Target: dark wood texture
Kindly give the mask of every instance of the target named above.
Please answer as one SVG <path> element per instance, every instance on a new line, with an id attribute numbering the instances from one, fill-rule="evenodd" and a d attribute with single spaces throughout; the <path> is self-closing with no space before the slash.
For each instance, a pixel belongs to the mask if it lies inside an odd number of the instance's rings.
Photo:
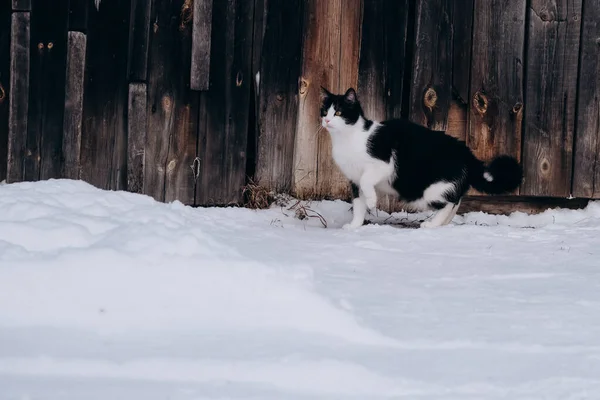
<path id="1" fill-rule="evenodd" d="M 9 119 L 8 132 L 7 182 L 11 183 L 24 180 L 24 162 L 27 134 L 29 95 L 30 49 L 30 12 L 16 12 L 12 14 L 11 25 L 10 66 Z"/>
<path id="2" fill-rule="evenodd" d="M 306 5 L 302 73 L 300 84 L 300 100 L 294 160 L 294 191 L 299 198 L 344 197 L 349 194 L 349 183 L 334 164 L 331 154 L 331 138 L 325 130 L 320 128 L 320 85 L 335 93 L 343 93 L 350 87 L 357 88 L 360 39 L 361 6 L 358 0 L 345 1 L 335 0 L 325 2 L 317 0 L 309 0 Z"/>
<path id="3" fill-rule="evenodd" d="M 24 162 L 25 170 L 24 180 L 35 181 L 41 179 L 60 178 L 62 169 L 63 125 L 65 98 L 65 91 L 69 0 L 32 0 L 31 27 L 31 56 L 30 99 L 28 115 L 27 149 Z"/>
<path id="4" fill-rule="evenodd" d="M 71 0 L 69 4 L 69 31 L 76 31 L 86 33 L 88 26 L 88 19 L 89 11 L 90 7 L 95 7 L 95 3 L 90 0 Z"/>
<path id="5" fill-rule="evenodd" d="M 580 60 L 578 96 L 578 102 L 573 181 L 573 195 L 577 197 L 600 198 L 600 2 L 594 1 L 584 1 L 583 11 Z"/>
<path id="6" fill-rule="evenodd" d="M 452 95 L 448 113 L 448 118 L 447 133 L 461 140 L 466 141 L 466 137 L 468 126 L 468 116 L 470 91 L 471 54 L 474 0 L 462 0 L 460 1 L 454 1 L 452 5 L 453 9 L 452 17 L 453 35 L 452 81 Z"/>
<path id="7" fill-rule="evenodd" d="M 134 193 L 144 193 L 144 151 L 146 144 L 147 118 L 147 85 L 144 83 L 131 83 L 129 86 L 128 109 L 128 140 L 127 181 L 127 190 Z"/>
<path id="8" fill-rule="evenodd" d="M 10 75 L 10 47 L 11 25 L 11 4 L 5 0 L 0 6 L 0 182 L 6 179 L 7 160 L 8 152 L 8 131 Z"/>
<path id="9" fill-rule="evenodd" d="M 146 81 L 147 77 L 150 19 L 152 0 L 131 0 L 130 36 L 129 51 L 129 81 Z"/>
<path id="10" fill-rule="evenodd" d="M 470 212 L 483 212 L 491 214 L 499 214 L 503 215 L 515 212 L 521 212 L 529 214 L 538 214 L 549 209 L 584 209 L 588 204 L 590 200 L 578 198 L 573 199 L 559 198 L 535 197 L 505 196 L 491 196 L 487 197 L 477 196 L 468 196 L 462 199 L 458 214 L 464 214 Z"/>
<path id="11" fill-rule="evenodd" d="M 193 0 L 193 37 L 191 67 L 191 88 L 194 90 L 209 90 L 210 71 L 211 41 L 212 24 L 213 0 Z"/>
<path id="12" fill-rule="evenodd" d="M 73 31 L 68 33 L 68 45 L 66 75 L 65 104 L 64 117 L 64 134 L 62 146 L 62 151 L 64 158 L 62 177 L 70 179 L 79 179 L 80 175 L 80 162 L 83 108 L 85 63 L 87 39 L 85 33 Z"/>
<path id="13" fill-rule="evenodd" d="M 525 16 L 526 12 L 525 1 L 519 0 L 491 0 L 487 2 L 475 1 L 470 100 L 469 128 L 467 134 L 467 143 L 477 157 L 487 162 L 499 155 L 506 154 L 520 159 L 521 155 L 522 122 L 523 116 L 523 77 L 524 69 L 523 65 L 525 34 Z"/>
<path id="14" fill-rule="evenodd" d="M 31 9 L 32 4 L 32 0 L 12 0 L 12 10 L 15 11 L 30 11 Z M 9 0 L 5 0 L 3 1 L 7 1 Z"/>
<path id="15" fill-rule="evenodd" d="M 262 46 L 259 83 L 259 98 L 256 173 L 256 182 L 279 192 L 288 192 L 292 189 L 294 148 L 298 107 L 298 79 L 300 75 L 304 0 L 287 0 L 285 1 L 267 1 L 265 30 Z"/>
<path id="16" fill-rule="evenodd" d="M 254 85 L 254 79 L 251 75 L 252 67 L 252 44 L 254 3 L 243 0 L 228 0 L 221 2 L 215 2 L 213 10 L 213 26 L 222 26 L 220 30 L 213 29 L 211 43 L 210 91 L 201 93 L 201 110 L 199 135 L 200 181 L 197 187 L 197 204 L 222 204 L 241 203 L 243 187 L 246 181 L 246 157 L 251 85 Z"/>
<path id="17" fill-rule="evenodd" d="M 408 0 L 395 1 L 375 0 L 365 0 L 363 10 L 358 83 L 358 97 L 368 118 L 380 121 L 390 118 L 397 118 L 401 116 L 404 88 L 405 64 L 409 4 Z M 393 200 L 386 196 L 379 199 L 378 209 L 390 209 Z"/>
<path id="18" fill-rule="evenodd" d="M 582 0 L 532 0 L 529 12 L 530 26 L 527 53 L 536 56 L 529 56 L 526 69 L 527 82 L 526 93 L 525 127 L 522 158 L 525 172 L 525 177 L 520 194 L 538 196 L 569 196 L 571 188 L 573 143 L 575 123 L 577 80 L 579 46 L 580 38 Z"/>
<path id="19" fill-rule="evenodd" d="M 127 131 L 126 114 L 128 90 L 127 75 L 130 5 L 129 0 L 102 0 L 99 8 L 90 7 L 89 14 L 87 44 L 87 60 L 85 84 L 84 111 L 81 152 L 81 178 L 86 181 L 100 188 L 118 190 L 126 188 L 127 169 L 126 165 L 127 157 L 126 135 Z"/>
<path id="20" fill-rule="evenodd" d="M 154 26 L 151 32 L 148 84 L 148 121 L 144 168 L 144 192 L 161 201 L 171 201 L 177 199 L 186 204 L 194 204 L 196 181 L 194 171 L 191 167 L 195 163 L 197 142 L 198 94 L 190 90 L 190 72 L 192 32 L 191 24 L 184 24 L 182 30 L 181 9 L 184 4 L 183 0 L 154 0 L 152 18 Z"/>
<path id="21" fill-rule="evenodd" d="M 448 114 L 452 93 L 452 69 L 453 43 L 452 24 L 453 4 L 452 0 L 441 0 L 433 2 L 428 0 L 417 0 L 416 7 L 415 45 L 409 117 L 412 121 L 436 130 L 446 130 L 448 122 Z"/>

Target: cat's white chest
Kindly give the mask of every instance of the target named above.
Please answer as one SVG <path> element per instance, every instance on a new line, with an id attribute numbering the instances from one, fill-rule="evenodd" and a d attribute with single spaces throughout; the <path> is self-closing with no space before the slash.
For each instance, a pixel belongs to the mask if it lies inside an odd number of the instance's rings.
<path id="1" fill-rule="evenodd" d="M 366 139 L 359 137 L 347 137 L 341 139 L 333 140 L 332 147 L 332 155 L 336 164 L 347 178 L 352 181 L 358 183 L 361 177 L 370 161 L 370 158 L 367 153 L 366 144 Z"/>

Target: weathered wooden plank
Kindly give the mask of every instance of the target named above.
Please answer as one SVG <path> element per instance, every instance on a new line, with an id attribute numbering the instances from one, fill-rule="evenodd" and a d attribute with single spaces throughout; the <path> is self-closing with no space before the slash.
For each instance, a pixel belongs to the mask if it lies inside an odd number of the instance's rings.
<path id="1" fill-rule="evenodd" d="M 521 194 L 537 196 L 569 196 L 571 188 L 573 142 L 575 123 L 578 60 L 580 37 L 582 0 L 532 0 L 529 12 L 529 31 L 526 73 L 527 78 L 526 91 L 525 128 L 523 146 L 523 158 L 524 180 L 521 190 Z"/>
<path id="2" fill-rule="evenodd" d="M 8 139 L 7 183 L 22 181 L 25 173 L 23 163 L 25 153 L 27 132 L 27 120 L 29 100 L 30 45 L 30 12 L 14 12 L 11 21 L 10 70 L 9 114 Z"/>
<path id="3" fill-rule="evenodd" d="M 193 36 L 191 68 L 191 88 L 194 90 L 209 90 L 211 47 L 212 16 L 213 8 L 213 0 L 194 0 L 193 17 Z M 217 29 L 223 29 L 219 26 L 216 26 Z"/>
<path id="4" fill-rule="evenodd" d="M 467 134 L 467 143 L 477 157 L 488 162 L 497 155 L 506 154 L 520 159 L 523 110 L 523 62 L 525 35 L 525 11 L 526 5 L 524 0 L 491 0 L 487 2 L 475 1 L 473 36 L 473 51 L 471 69 L 471 101 L 469 115 L 469 128 Z"/>
<path id="5" fill-rule="evenodd" d="M 84 111 L 81 150 L 81 179 L 103 189 L 125 190 L 127 182 L 127 152 L 126 139 L 127 131 L 126 112 L 128 93 L 127 66 L 128 57 L 130 0 L 102 0 L 98 8 L 90 6 L 89 13 L 87 43 L 87 61 L 85 83 Z"/>
<path id="6" fill-rule="evenodd" d="M 151 34 L 148 76 L 148 131 L 146 143 L 144 170 L 144 192 L 160 201 L 169 201 L 178 200 L 186 204 L 194 204 L 196 180 L 192 166 L 196 157 L 198 109 L 198 94 L 190 90 L 191 34 L 191 25 L 181 20 L 180 11 L 184 3 L 184 0 L 154 0 L 151 20 L 156 22 Z"/>
<path id="7" fill-rule="evenodd" d="M 405 71 L 405 65 L 409 4 L 408 0 L 395 1 L 377 0 L 365 0 L 363 12 L 358 85 L 358 97 L 368 118 L 381 121 L 390 118 L 396 118 L 401 117 L 402 104 L 404 95 L 403 90 Z M 391 209 L 393 201 L 388 197 L 380 197 L 378 208 L 387 210 Z"/>
<path id="8" fill-rule="evenodd" d="M 453 2 L 449 0 L 441 0 L 433 2 L 426 0 L 417 0 L 416 6 L 415 47 L 413 61 L 413 71 L 410 101 L 410 108 L 409 117 L 412 121 L 436 130 L 446 130 L 448 122 L 448 114 L 452 93 L 452 69 L 453 41 L 452 24 Z"/>
<path id="9" fill-rule="evenodd" d="M 471 60 L 472 32 L 474 0 L 453 1 L 453 12 L 452 16 L 453 38 L 452 83 L 452 95 L 448 117 L 447 133 L 461 140 L 466 141 L 467 130 L 468 126 L 468 119 Z"/>
<path id="10" fill-rule="evenodd" d="M 92 7 L 96 6 L 94 2 L 86 0 L 71 0 L 69 6 L 69 31 L 76 31 L 86 33 L 88 26 L 88 19 L 90 4 Z"/>
<path id="11" fill-rule="evenodd" d="M 221 29 L 213 31 L 210 78 L 210 91 L 201 94 L 202 115 L 206 118 L 206 124 L 201 130 L 202 143 L 199 147 L 199 156 L 201 160 L 200 182 L 197 188 L 197 204 L 223 204 L 238 203 L 242 202 L 242 190 L 245 183 L 247 139 L 250 104 L 250 91 L 254 81 L 251 75 L 252 61 L 252 45 L 254 3 L 243 0 L 229 0 L 213 4 L 213 26 L 221 26 Z"/>
<path id="12" fill-rule="evenodd" d="M 305 12 L 305 23 L 302 74 L 300 88 L 300 100 L 294 160 L 294 191 L 300 198 L 316 198 L 325 196 L 344 197 L 348 195 L 348 183 L 334 165 L 331 155 L 331 142 L 329 134 L 320 128 L 320 85 L 336 93 L 344 92 L 349 87 L 356 87 L 358 76 L 358 67 L 359 47 L 353 43 L 360 43 L 360 1 L 351 2 L 338 0 L 324 2 L 316 0 L 308 0 Z M 345 49 L 341 50 L 342 36 L 344 36 Z M 349 46 L 351 51 L 345 51 Z"/>
<path id="13" fill-rule="evenodd" d="M 8 152 L 8 133 L 10 74 L 10 46 L 11 24 L 11 4 L 5 1 L 0 6 L 0 182 L 6 179 L 7 160 Z"/>
<path id="14" fill-rule="evenodd" d="M 24 162 L 24 180 L 35 181 L 41 179 L 60 178 L 62 170 L 63 122 L 64 116 L 67 49 L 67 43 L 69 0 L 55 0 L 51 2 L 44 0 L 32 0 L 31 27 L 31 42 L 34 47 L 31 52 L 30 99 L 28 114 L 27 149 Z"/>
<path id="15" fill-rule="evenodd" d="M 358 95 L 364 110 L 368 118 L 379 120 L 390 118 L 397 118 L 401 116 L 405 70 L 405 65 L 409 4 L 408 0 L 393 1 L 379 0 L 365 0 L 362 21 L 358 87 Z"/>
<path id="16" fill-rule="evenodd" d="M 129 86 L 128 111 L 128 137 L 127 190 L 134 193 L 143 193 L 144 177 L 144 151 L 146 143 L 147 119 L 147 85 L 144 83 L 131 83 Z"/>
<path id="17" fill-rule="evenodd" d="M 532 197 L 510 196 L 465 196 L 461 202 L 458 212 L 458 214 L 463 214 L 471 212 L 484 212 L 489 214 L 502 215 L 507 215 L 516 212 L 521 212 L 529 214 L 538 214 L 546 211 L 549 209 L 583 209 L 588 205 L 589 201 L 588 199 L 577 198 L 573 199 L 548 197 Z"/>
<path id="18" fill-rule="evenodd" d="M 267 1 L 265 30 L 262 47 L 259 80 L 259 102 L 256 172 L 256 183 L 279 192 L 290 192 L 293 184 L 293 163 L 298 105 L 298 79 L 300 75 L 303 32 L 304 0 L 288 0 L 284 1 Z"/>
<path id="19" fill-rule="evenodd" d="M 584 1 L 582 16 L 582 31 L 580 51 L 580 62 L 578 96 L 578 105 L 574 162 L 573 187 L 573 195 L 577 197 L 600 198 L 600 68 L 600 3 L 596 1 Z"/>
<path id="20" fill-rule="evenodd" d="M 32 0 L 12 0 L 12 10 L 15 11 L 31 11 L 32 4 Z"/>
<path id="21" fill-rule="evenodd" d="M 84 87 L 84 80 L 87 37 L 83 32 L 68 32 L 68 46 L 66 76 L 65 101 L 64 121 L 63 152 L 64 159 L 62 177 L 70 179 L 79 179 L 80 173 L 80 158 L 82 127 Z"/>
<path id="22" fill-rule="evenodd" d="M 131 0 L 132 4 L 131 12 L 130 31 L 129 58 L 129 77 L 130 81 L 146 81 L 147 77 L 148 54 L 149 42 L 150 19 L 151 7 L 151 0 Z"/>

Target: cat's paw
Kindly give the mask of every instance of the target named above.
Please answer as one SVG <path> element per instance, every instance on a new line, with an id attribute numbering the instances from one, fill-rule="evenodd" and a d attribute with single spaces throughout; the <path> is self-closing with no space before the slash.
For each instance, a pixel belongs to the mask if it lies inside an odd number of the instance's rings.
<path id="1" fill-rule="evenodd" d="M 353 222 L 343 225 L 342 229 L 347 230 L 353 230 L 357 229 L 362 226 L 362 223 L 358 223 L 353 221 Z"/>
<path id="2" fill-rule="evenodd" d="M 420 225 L 421 228 L 434 228 L 438 226 L 438 225 L 434 223 L 434 222 L 430 220 L 425 220 L 427 221 L 423 221 Z"/>

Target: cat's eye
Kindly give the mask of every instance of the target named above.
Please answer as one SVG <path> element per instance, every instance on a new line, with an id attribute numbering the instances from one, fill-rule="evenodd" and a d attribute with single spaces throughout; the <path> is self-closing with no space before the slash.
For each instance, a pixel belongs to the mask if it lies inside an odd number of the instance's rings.
<path id="1" fill-rule="evenodd" d="M 342 112 L 340 111 L 338 111 L 334 114 L 337 116 L 341 116 Z"/>

